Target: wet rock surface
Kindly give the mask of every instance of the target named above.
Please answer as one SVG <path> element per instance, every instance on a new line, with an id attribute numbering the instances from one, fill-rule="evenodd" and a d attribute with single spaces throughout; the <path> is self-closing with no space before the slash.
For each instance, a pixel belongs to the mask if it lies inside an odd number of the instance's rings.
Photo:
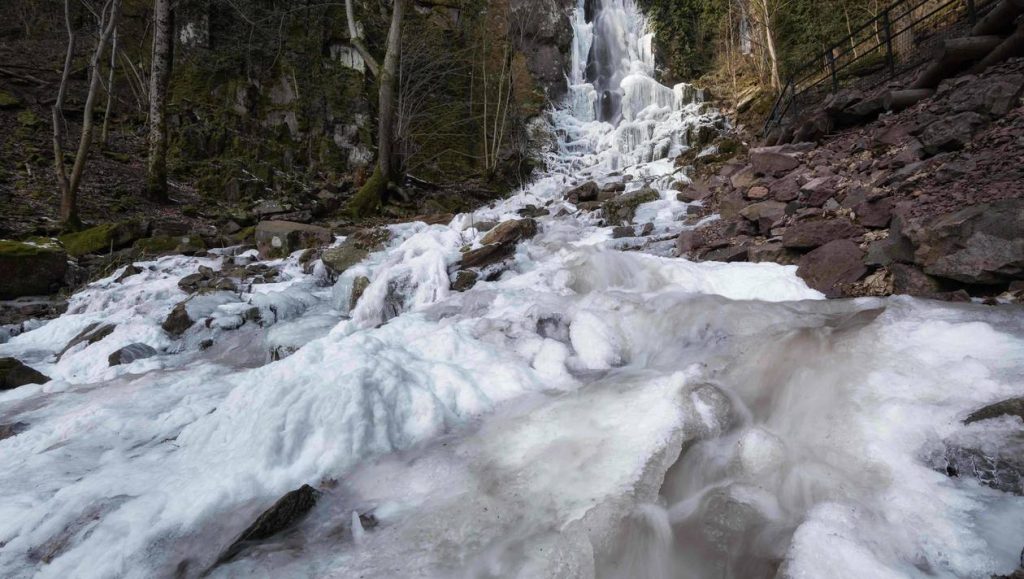
<path id="1" fill-rule="evenodd" d="M 15 358 L 8 357 L 4 358 L 0 358 L 0 391 L 13 389 L 28 384 L 44 384 L 50 380 L 48 377 L 21 362 Z"/>

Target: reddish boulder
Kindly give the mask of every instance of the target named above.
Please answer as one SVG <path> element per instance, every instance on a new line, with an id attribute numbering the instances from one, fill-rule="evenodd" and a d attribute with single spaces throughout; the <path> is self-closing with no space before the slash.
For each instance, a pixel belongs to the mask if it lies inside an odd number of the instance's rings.
<path id="1" fill-rule="evenodd" d="M 848 239 L 839 239 L 828 243 L 807 254 L 800 260 L 797 273 L 810 287 L 822 292 L 828 297 L 840 297 L 843 292 L 842 285 L 856 282 L 868 272 L 863 262 L 863 253 L 856 243 Z"/>

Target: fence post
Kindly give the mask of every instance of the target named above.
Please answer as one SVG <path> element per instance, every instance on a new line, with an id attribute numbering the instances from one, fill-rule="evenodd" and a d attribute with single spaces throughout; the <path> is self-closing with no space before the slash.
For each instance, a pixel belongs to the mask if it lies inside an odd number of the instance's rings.
<path id="1" fill-rule="evenodd" d="M 892 27 L 889 10 L 887 8 L 883 13 L 883 27 L 885 36 L 886 52 L 886 59 L 890 72 L 890 76 L 895 75 L 895 56 L 893 52 L 893 48 Z"/>
<path id="2" fill-rule="evenodd" d="M 834 93 L 838 91 L 838 83 L 836 67 L 836 61 L 835 57 L 834 50 L 829 50 L 827 54 L 828 63 L 832 80 L 832 92 Z"/>
<path id="3" fill-rule="evenodd" d="M 974 0 L 966 0 L 969 19 L 969 21 L 972 25 L 977 23 L 977 12 Z"/>

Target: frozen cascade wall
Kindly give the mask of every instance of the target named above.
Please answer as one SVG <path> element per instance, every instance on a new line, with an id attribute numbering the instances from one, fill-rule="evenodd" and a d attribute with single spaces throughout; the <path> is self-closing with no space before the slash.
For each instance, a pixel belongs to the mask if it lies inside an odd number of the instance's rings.
<path id="1" fill-rule="evenodd" d="M 614 171 L 633 165 L 678 155 L 691 145 L 690 136 L 694 127 L 703 124 L 712 124 L 724 129 L 725 120 L 702 105 L 703 93 L 685 82 L 670 88 L 654 80 L 653 34 L 649 31 L 647 21 L 632 0 L 580 0 L 573 15 L 572 69 L 567 77 L 570 87 L 566 112 L 571 118 L 556 119 L 556 125 L 565 129 L 568 135 L 566 152 L 572 154 L 586 149 L 596 154 L 598 164 Z"/>

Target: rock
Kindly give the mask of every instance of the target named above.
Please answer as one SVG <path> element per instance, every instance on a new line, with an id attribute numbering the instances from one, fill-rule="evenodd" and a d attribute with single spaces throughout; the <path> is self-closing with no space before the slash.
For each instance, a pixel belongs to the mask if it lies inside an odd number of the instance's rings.
<path id="1" fill-rule="evenodd" d="M 749 205 L 740 211 L 740 215 L 747 220 L 757 224 L 758 230 L 763 234 L 769 233 L 773 225 L 782 220 L 785 216 L 785 204 L 777 201 L 765 201 Z"/>
<path id="2" fill-rule="evenodd" d="M 971 284 L 1000 284 L 1024 278 L 1024 237 L 1020 236 L 1024 228 L 1024 199 L 1009 199 L 989 204 L 977 205 L 955 212 L 929 218 L 910 220 L 903 231 L 915 248 L 914 262 L 923 267 L 926 274 Z"/>
<path id="3" fill-rule="evenodd" d="M 974 478 L 981 484 L 1000 491 L 1020 496 L 1024 495 L 1024 446 L 1019 439 L 1012 438 L 994 443 L 987 443 L 983 449 L 975 447 L 969 444 L 963 445 L 947 443 L 943 455 L 930 461 L 937 469 L 952 477 L 967 477 Z"/>
<path id="4" fill-rule="evenodd" d="M 729 177 L 729 182 L 735 189 L 744 189 L 748 188 L 758 181 L 752 166 L 751 165 L 747 165 Z"/>
<path id="5" fill-rule="evenodd" d="M 199 345 L 199 350 L 204 351 L 210 348 L 214 345 L 214 341 L 208 338 L 201 341 Z"/>
<path id="6" fill-rule="evenodd" d="M 185 302 L 181 302 L 174 307 L 161 326 L 165 331 L 175 337 L 179 337 L 195 323 L 189 316 L 186 307 Z"/>
<path id="7" fill-rule="evenodd" d="M 846 219 L 840 218 L 839 219 L 799 221 L 788 227 L 783 238 L 783 246 L 787 248 L 802 249 L 811 249 L 820 247 L 832 241 L 855 237 L 863 234 L 864 230 Z"/>
<path id="8" fill-rule="evenodd" d="M 780 242 L 769 242 L 763 244 L 750 246 L 748 250 L 748 260 L 755 263 L 770 262 L 785 265 L 793 265 L 799 262 L 800 256 L 797 252 L 784 248 Z"/>
<path id="9" fill-rule="evenodd" d="M 920 140 L 926 153 L 932 155 L 944 151 L 952 151 L 962 149 L 979 129 L 987 123 L 986 119 L 976 112 L 964 112 L 950 116 L 943 116 L 926 127 L 920 135 Z"/>
<path id="10" fill-rule="evenodd" d="M 731 220 L 737 218 L 742 210 L 746 207 L 747 203 L 738 190 L 735 190 L 719 197 L 718 212 L 723 220 Z"/>
<path id="11" fill-rule="evenodd" d="M 469 251 L 463 254 L 461 265 L 462 268 L 479 268 L 488 266 L 502 261 L 513 254 L 515 250 L 515 244 L 492 244 L 490 245 L 485 245 L 477 249 Z"/>
<path id="12" fill-rule="evenodd" d="M 24 296 L 44 295 L 56 292 L 63 284 L 67 268 L 67 254 L 59 245 L 50 240 L 40 239 L 23 242 L 0 240 L 0 299 L 12 299 Z"/>
<path id="13" fill-rule="evenodd" d="M 453 291 L 461 292 L 469 290 L 475 285 L 478 280 L 479 275 L 477 272 L 470 270 L 461 270 L 456 274 L 456 278 L 451 287 Z"/>
<path id="14" fill-rule="evenodd" d="M 892 275 L 893 293 L 922 297 L 931 296 L 944 290 L 939 281 L 923 272 L 915 266 L 899 263 L 889 264 L 889 270 Z"/>
<path id="15" fill-rule="evenodd" d="M 514 244 L 526 239 L 532 238 L 537 232 L 537 225 L 535 220 L 531 218 L 525 218 L 527 219 L 513 220 L 503 222 L 486 234 L 481 241 L 482 245 L 499 244 Z"/>
<path id="16" fill-rule="evenodd" d="M 151 256 L 178 253 L 185 255 L 193 255 L 200 254 L 206 250 L 205 242 L 200 235 L 183 235 L 179 236 L 154 236 L 137 240 L 132 247 L 145 255 Z"/>
<path id="17" fill-rule="evenodd" d="M 614 182 L 604 185 L 601 189 L 600 193 L 612 193 L 617 194 L 625 191 L 626 187 L 625 182 Z"/>
<path id="18" fill-rule="evenodd" d="M 10 390 L 28 384 L 46 384 L 50 379 L 46 376 L 16 359 L 9 357 L 4 358 L 0 358 L 0 391 Z"/>
<path id="19" fill-rule="evenodd" d="M 550 210 L 542 207 L 537 207 L 534 205 L 527 205 L 527 206 L 517 211 L 518 215 L 527 218 L 536 218 L 550 215 Z"/>
<path id="20" fill-rule="evenodd" d="M 798 198 L 800 192 L 799 175 L 794 171 L 788 175 L 769 184 L 769 190 L 773 199 L 780 202 L 789 202 Z"/>
<path id="21" fill-rule="evenodd" d="M 746 197 L 751 200 L 758 201 L 766 199 L 769 197 L 769 188 L 762 186 L 753 186 L 746 192 Z"/>
<path id="22" fill-rule="evenodd" d="M 29 428 L 29 424 L 22 422 L 15 422 L 10 424 L 0 424 L 0 441 L 16 436 Z"/>
<path id="23" fill-rule="evenodd" d="M 336 276 L 365 259 L 371 252 L 381 250 L 390 239 L 390 232 L 385 228 L 368 228 L 356 231 L 349 235 L 342 244 L 336 247 L 325 249 L 322 254 L 321 259 L 328 271 Z"/>
<path id="24" fill-rule="evenodd" d="M 868 246 L 867 252 L 865 256 L 865 264 L 871 266 L 887 266 L 896 262 L 913 262 L 914 252 L 912 245 L 904 239 L 892 236 L 888 238 L 871 242 Z"/>
<path id="25" fill-rule="evenodd" d="M 569 202 L 575 204 L 580 202 L 593 201 L 597 200 L 600 189 L 597 183 L 593 181 L 588 181 L 568 191 L 564 195 L 564 199 Z"/>
<path id="26" fill-rule="evenodd" d="M 800 260 L 797 274 L 812 288 L 822 292 L 828 297 L 838 297 L 843 294 L 840 285 L 854 283 L 867 273 L 867 269 L 863 262 L 863 253 L 856 243 L 848 239 L 837 239 L 819 247 L 806 255 Z"/>
<path id="27" fill-rule="evenodd" d="M 65 346 L 57 356 L 58 361 L 70 350 L 76 346 L 83 343 L 90 345 L 100 341 L 111 334 L 115 328 L 115 324 L 102 324 L 99 322 L 93 322 L 84 329 L 65 345 Z"/>
<path id="28" fill-rule="evenodd" d="M 991 404 L 973 412 L 964 420 L 964 424 L 970 424 L 974 422 L 996 418 L 1003 416 L 1014 416 L 1019 418 L 1024 422 L 1024 398 L 1012 398 Z"/>
<path id="29" fill-rule="evenodd" d="M 157 351 L 149 345 L 142 343 L 134 343 L 119 349 L 108 356 L 108 362 L 110 366 L 114 366 L 131 363 L 132 361 L 148 358 L 157 355 Z"/>
<path id="30" fill-rule="evenodd" d="M 752 167 L 755 174 L 770 175 L 787 172 L 797 168 L 800 164 L 799 159 L 792 155 L 771 150 L 767 148 L 756 148 L 750 150 L 749 156 Z"/>
<path id="31" fill-rule="evenodd" d="M 677 200 L 684 202 L 693 202 L 703 200 L 711 196 L 711 191 L 704 182 L 695 181 L 691 183 L 676 182 L 673 186 L 673 189 L 677 190 Z"/>
<path id="32" fill-rule="evenodd" d="M 837 178 L 830 176 L 823 176 L 812 179 L 802 186 L 800 190 L 803 195 L 803 200 L 806 205 L 810 207 L 822 207 L 828 199 L 834 196 L 837 182 Z"/>
<path id="33" fill-rule="evenodd" d="M 146 237 L 150 225 L 144 222 L 104 223 L 82 231 L 62 235 L 59 239 L 69 255 L 76 257 L 88 254 L 100 253 L 104 254 L 127 247 L 137 240 Z"/>
<path id="34" fill-rule="evenodd" d="M 260 515 L 234 542 L 219 558 L 220 563 L 229 561 L 242 551 L 251 543 L 269 538 L 292 527 L 307 515 L 317 503 L 321 493 L 307 484 L 286 494 Z"/>
<path id="35" fill-rule="evenodd" d="M 612 229 L 612 233 L 611 235 L 612 239 L 618 239 L 631 237 L 635 237 L 635 229 L 631 226 L 617 226 Z"/>
<path id="36" fill-rule="evenodd" d="M 351 293 L 350 295 L 349 306 L 350 311 L 356 308 L 357 305 L 362 296 L 371 283 L 371 280 L 365 276 L 358 276 L 353 281 Z"/>
<path id="37" fill-rule="evenodd" d="M 255 233 L 256 242 L 261 258 L 268 259 L 285 257 L 298 250 L 330 244 L 334 238 L 330 231 L 322 227 L 287 221 L 262 221 L 257 225 Z"/>
<path id="38" fill-rule="evenodd" d="M 200 283 L 204 281 L 204 276 L 199 273 L 195 273 L 182 277 L 177 284 L 180 289 L 188 293 L 195 293 L 199 288 Z"/>
<path id="39" fill-rule="evenodd" d="M 677 238 L 676 243 L 676 256 L 679 257 L 685 256 L 690 254 L 704 245 L 699 234 L 694 230 L 683 230 Z"/>
<path id="40" fill-rule="evenodd" d="M 132 276 L 137 275 L 143 272 L 143 269 L 133 264 L 129 264 L 119 276 L 115 280 L 116 283 L 122 283 L 128 278 Z"/>
<path id="41" fill-rule="evenodd" d="M 1005 115 L 1019 104 L 1024 90 L 1024 75 L 1018 74 L 1004 74 L 987 78 L 977 79 L 968 85 L 959 87 L 948 95 L 947 104 L 953 112 L 972 112 L 995 117 L 1000 117 Z"/>
<path id="42" fill-rule="evenodd" d="M 744 245 L 729 246 L 709 251 L 703 255 L 703 259 L 707 261 L 728 262 L 744 262 L 748 261 L 748 248 Z"/>
<path id="43" fill-rule="evenodd" d="M 870 202 L 866 201 L 855 206 L 853 210 L 857 221 L 860 225 L 870 228 L 884 228 L 888 227 L 892 218 L 893 208 L 893 203 L 891 198 L 884 198 L 877 201 Z"/>

